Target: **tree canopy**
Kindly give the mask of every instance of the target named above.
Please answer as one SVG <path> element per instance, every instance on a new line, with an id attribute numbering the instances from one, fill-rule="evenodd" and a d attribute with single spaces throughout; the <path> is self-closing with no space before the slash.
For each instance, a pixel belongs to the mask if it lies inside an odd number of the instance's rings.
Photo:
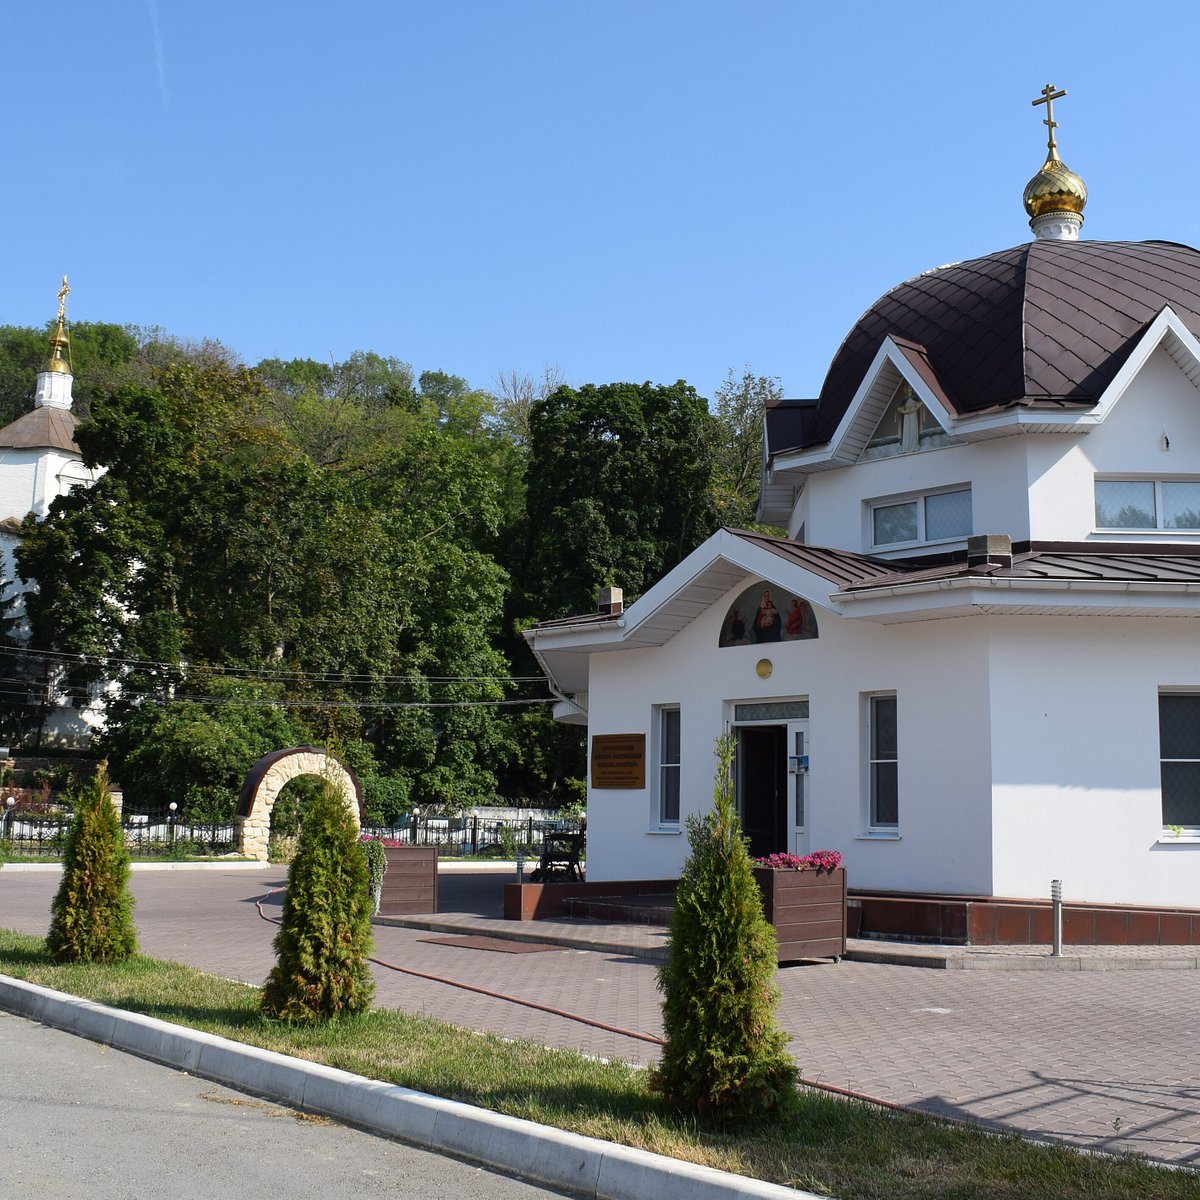
<path id="1" fill-rule="evenodd" d="M 527 475 L 525 566 L 522 576 L 527 612 L 541 620 L 593 609 L 598 585 L 609 582 L 622 586 L 630 597 L 638 595 L 703 541 L 717 526 L 712 494 L 714 422 L 704 401 L 687 382 L 665 385 L 622 383 L 576 389 L 564 386 L 534 403 L 530 411 L 530 456 Z"/>
<path id="2" fill-rule="evenodd" d="M 319 740 L 344 755 L 363 779 L 372 816 L 395 820 L 410 805 L 458 807 L 506 796 L 556 804 L 581 797 L 582 740 L 578 729 L 554 725 L 521 629 L 536 621 L 592 609 L 599 584 L 618 583 L 632 600 L 709 535 L 721 519 L 743 523 L 749 509 L 764 399 L 777 385 L 767 378 L 730 375 L 714 413 L 688 383 L 566 386 L 559 368 L 501 374 L 495 395 L 457 376 L 362 350 L 339 362 L 268 359 L 249 369 L 219 342 L 184 342 L 160 330 L 81 322 L 71 327 L 81 454 L 100 480 L 56 500 L 45 521 L 25 520 L 17 562 L 20 579 L 37 583 L 24 602 L 33 649 L 52 657 L 15 659 L 7 716 L 40 711 L 30 699 L 58 686 L 82 698 L 99 690 L 108 715 L 103 743 L 130 796 L 147 807 L 154 796 L 211 813 L 232 805 L 237 761 L 282 738 Z M 0 327 L 0 420 L 28 409 L 48 343 L 46 330 Z M 18 734 L 32 723 L 22 715 L 6 724 Z"/>

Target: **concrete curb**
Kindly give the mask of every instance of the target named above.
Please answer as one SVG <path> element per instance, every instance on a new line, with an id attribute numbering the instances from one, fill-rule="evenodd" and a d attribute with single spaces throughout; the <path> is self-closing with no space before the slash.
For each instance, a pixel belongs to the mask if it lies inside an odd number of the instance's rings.
<path id="1" fill-rule="evenodd" d="M 326 1115 L 372 1132 L 451 1154 L 535 1182 L 603 1200 L 715 1200 L 742 1198 L 818 1200 L 815 1195 L 571 1133 L 323 1066 L 111 1007 L 0 975 L 0 1009 L 109 1045 L 163 1065 L 297 1108 Z"/>

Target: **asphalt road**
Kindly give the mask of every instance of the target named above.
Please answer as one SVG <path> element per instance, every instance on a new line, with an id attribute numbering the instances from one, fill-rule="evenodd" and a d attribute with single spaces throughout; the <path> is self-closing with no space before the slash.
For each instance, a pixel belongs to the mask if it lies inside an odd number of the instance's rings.
<path id="1" fill-rule="evenodd" d="M 526 1200 L 563 1194 L 263 1101 L 6 1013 L 0 1013 L 0 1196 L 63 1200 L 234 1200 L 268 1197 L 309 1200 L 412 1197 L 427 1200 Z"/>

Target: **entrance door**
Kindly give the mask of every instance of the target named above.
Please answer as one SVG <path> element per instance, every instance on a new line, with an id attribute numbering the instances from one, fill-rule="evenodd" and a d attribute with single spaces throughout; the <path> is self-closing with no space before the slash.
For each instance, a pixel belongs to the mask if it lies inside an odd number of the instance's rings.
<path id="1" fill-rule="evenodd" d="M 755 857 L 763 857 L 775 852 L 808 853 L 808 719 L 795 719 L 783 724 L 740 725 L 736 727 L 736 785 L 738 810 L 745 835 L 750 839 L 750 854 Z"/>
<path id="2" fill-rule="evenodd" d="M 788 849 L 788 779 L 787 762 L 788 742 L 786 725 L 739 726 L 736 731 L 737 777 L 737 800 L 744 833 L 749 839 L 751 856 L 760 857 Z"/>

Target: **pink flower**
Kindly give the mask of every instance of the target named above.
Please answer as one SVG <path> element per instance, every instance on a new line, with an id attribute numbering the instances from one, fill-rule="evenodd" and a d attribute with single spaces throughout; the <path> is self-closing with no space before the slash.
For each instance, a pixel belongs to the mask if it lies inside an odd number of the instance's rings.
<path id="1" fill-rule="evenodd" d="M 836 850 L 818 850 L 803 857 L 788 853 L 777 852 L 765 857 L 751 860 L 756 864 L 770 869 L 785 870 L 813 870 L 819 873 L 831 873 L 842 865 L 843 860 L 840 852 Z"/>

